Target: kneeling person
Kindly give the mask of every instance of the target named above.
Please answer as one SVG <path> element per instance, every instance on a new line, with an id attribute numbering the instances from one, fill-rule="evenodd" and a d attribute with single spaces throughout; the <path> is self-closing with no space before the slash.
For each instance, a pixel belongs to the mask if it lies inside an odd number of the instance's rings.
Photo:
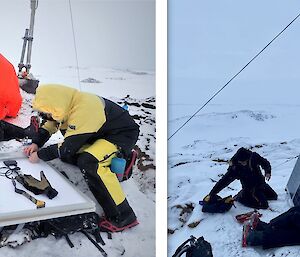
<path id="1" fill-rule="evenodd" d="M 217 194 L 236 179 L 240 180 L 242 186 L 242 190 L 235 197 L 235 199 L 244 205 L 252 208 L 263 209 L 268 208 L 268 200 L 277 200 L 277 193 L 264 181 L 270 179 L 271 175 L 271 166 L 268 160 L 262 157 L 258 154 L 242 147 L 237 152 L 231 159 L 229 162 L 229 167 L 226 174 L 219 180 L 210 192 L 208 196 L 204 197 L 207 199 Z M 260 167 L 264 168 L 265 176 L 262 175 Z"/>
<path id="2" fill-rule="evenodd" d="M 117 177 L 110 169 L 110 165 L 112 160 L 120 151 L 124 157 L 128 157 L 138 138 L 139 132 L 139 127 L 134 121 L 127 111 L 115 103 L 99 96 L 79 91 L 75 89 L 59 85 L 45 85 L 38 88 L 36 94 L 33 104 L 33 109 L 41 113 L 45 122 L 39 130 L 38 135 L 33 138 L 33 144 L 28 147 L 24 150 L 31 162 L 35 162 L 40 159 L 48 161 L 59 157 L 62 161 L 77 165 L 81 170 L 87 182 L 90 189 L 103 209 L 106 217 L 100 222 L 100 229 L 113 232 L 120 231 L 138 224 L 135 214 L 126 199 Z M 41 148 L 56 130 L 60 130 L 64 136 L 64 140 L 62 144 L 55 144 Z"/>

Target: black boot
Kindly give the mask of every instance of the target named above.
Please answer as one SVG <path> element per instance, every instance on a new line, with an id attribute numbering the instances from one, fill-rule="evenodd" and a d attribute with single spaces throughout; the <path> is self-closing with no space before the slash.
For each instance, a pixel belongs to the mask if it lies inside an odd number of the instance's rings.
<path id="1" fill-rule="evenodd" d="M 117 216 L 109 217 L 103 217 L 100 221 L 99 226 L 101 231 L 114 232 L 120 232 L 126 229 L 130 228 L 139 224 L 136 217 L 135 213 L 129 205 L 126 199 L 125 198 L 124 202 L 119 205 L 118 208 L 120 212 Z"/>
<path id="2" fill-rule="evenodd" d="M 268 223 L 264 222 L 260 220 L 259 220 L 257 224 L 256 229 L 258 231 L 263 231 L 269 227 Z"/>
<path id="3" fill-rule="evenodd" d="M 264 232 L 260 231 L 251 230 L 248 235 L 246 239 L 246 242 L 247 246 L 258 246 L 262 245 L 263 237 L 263 233 Z"/>

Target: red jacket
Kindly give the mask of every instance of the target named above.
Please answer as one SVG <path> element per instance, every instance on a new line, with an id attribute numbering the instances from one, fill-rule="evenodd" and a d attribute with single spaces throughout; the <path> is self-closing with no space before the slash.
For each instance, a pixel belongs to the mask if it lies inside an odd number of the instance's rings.
<path id="1" fill-rule="evenodd" d="M 20 93 L 19 85 L 17 76 L 15 70 L 13 66 L 4 56 L 0 54 L 0 120 L 4 119 L 6 116 L 11 117 L 16 117 L 20 109 L 22 103 L 22 99 Z"/>

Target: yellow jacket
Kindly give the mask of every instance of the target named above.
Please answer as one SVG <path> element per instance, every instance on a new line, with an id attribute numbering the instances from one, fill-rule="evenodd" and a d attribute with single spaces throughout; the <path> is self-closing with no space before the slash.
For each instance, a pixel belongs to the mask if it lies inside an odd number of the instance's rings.
<path id="1" fill-rule="evenodd" d="M 51 134 L 55 133 L 59 129 L 66 131 L 65 138 L 74 135 L 85 133 L 90 133 L 97 132 L 102 126 L 106 122 L 104 101 L 99 96 L 84 92 L 79 92 L 78 90 L 68 87 L 60 85 L 44 85 L 37 88 L 35 99 L 33 102 L 33 109 L 45 113 L 49 113 L 55 121 L 47 121 L 43 126 Z M 97 117 L 95 120 L 95 110 L 97 113 Z"/>
<path id="2" fill-rule="evenodd" d="M 37 88 L 36 95 L 33 104 L 33 109 L 46 114 L 51 114 L 53 121 L 47 120 L 42 127 L 40 131 L 40 137 L 34 142 L 41 146 L 48 140 L 50 136 L 58 130 L 61 130 L 64 136 L 64 143 L 60 146 L 54 145 L 38 152 L 39 157 L 45 160 L 50 160 L 59 157 L 68 162 L 73 162 L 72 158 L 84 144 L 91 143 L 100 138 L 104 138 L 122 148 L 126 150 L 127 146 L 132 147 L 136 142 L 139 130 L 137 125 L 128 113 L 128 112 L 116 104 L 108 100 L 93 94 L 82 92 L 72 88 L 56 84 L 54 85 L 42 85 Z M 132 140 L 134 143 L 128 141 L 128 136 L 135 134 Z"/>

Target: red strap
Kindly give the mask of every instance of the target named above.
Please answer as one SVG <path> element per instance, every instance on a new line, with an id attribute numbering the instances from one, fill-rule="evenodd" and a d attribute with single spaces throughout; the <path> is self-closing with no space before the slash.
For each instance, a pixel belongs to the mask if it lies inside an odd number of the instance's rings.
<path id="1" fill-rule="evenodd" d="M 132 150 L 132 156 L 131 161 L 124 173 L 125 176 L 127 177 L 130 171 L 130 170 L 134 164 L 135 161 L 137 157 L 137 152 L 134 150 Z"/>
<path id="2" fill-rule="evenodd" d="M 101 231 L 101 229 L 102 229 L 112 232 L 120 232 L 126 229 L 130 228 L 139 224 L 140 223 L 136 220 L 130 224 L 123 227 L 117 227 L 112 224 L 112 223 L 107 220 L 102 220 L 104 221 L 101 221 L 99 225 Z"/>

